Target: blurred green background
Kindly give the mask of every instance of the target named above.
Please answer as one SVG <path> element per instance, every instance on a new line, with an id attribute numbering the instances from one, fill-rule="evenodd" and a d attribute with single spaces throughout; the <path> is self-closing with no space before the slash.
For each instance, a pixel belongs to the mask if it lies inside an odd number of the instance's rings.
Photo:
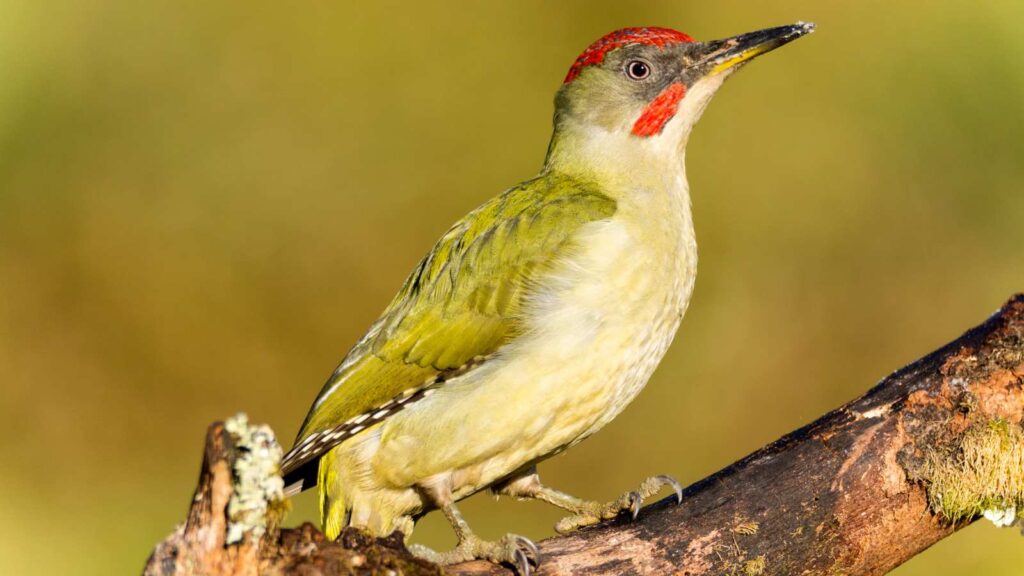
<path id="1" fill-rule="evenodd" d="M 983 2 L 728 2 L 283 3 L 127 2 L 56 3 L 7 0 L 0 7 L 0 446 L 0 573 L 138 573 L 152 546 L 184 518 L 196 477 L 206 424 L 240 410 L 273 425 L 287 446 L 325 377 L 388 301 L 412 266 L 451 222 L 496 192 L 536 173 L 548 141 L 553 93 L 578 52 L 607 30 L 629 25 L 666 25 L 708 39 L 803 19 L 818 22 L 818 33 L 760 60 L 729 81 L 696 129 L 687 154 L 702 260 L 695 298 L 673 349 L 636 403 L 596 437 L 541 467 L 548 483 L 584 496 L 607 499 L 654 473 L 671 473 L 689 484 L 865 391 L 881 377 L 976 325 L 1024 283 L 1024 4 L 1017 0 Z M 1024 544 L 1017 532 L 979 523 L 944 541 L 897 571 L 900 576 L 944 574 L 1020 575 Z M 466 516 L 487 537 L 511 530 L 543 538 L 560 514 L 549 507 L 477 496 L 465 505 Z M 439 547 L 453 543 L 449 528 L 434 514 L 422 523 L 415 539 Z M 313 517 L 313 495 L 300 497 L 292 522 Z"/>

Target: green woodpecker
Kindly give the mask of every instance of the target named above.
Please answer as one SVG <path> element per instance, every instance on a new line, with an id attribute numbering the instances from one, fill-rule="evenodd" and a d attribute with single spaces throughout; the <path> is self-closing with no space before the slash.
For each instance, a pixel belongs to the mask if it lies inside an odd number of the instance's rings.
<path id="1" fill-rule="evenodd" d="M 671 342 L 690 299 L 696 273 L 697 255 L 684 162 L 685 148 L 693 126 L 723 81 L 746 61 L 811 32 L 813 24 L 797 23 L 705 43 L 665 28 L 626 28 L 602 37 L 576 59 L 556 96 L 553 136 L 540 174 L 497 195 L 452 226 L 415 268 L 389 306 L 338 366 L 318 395 L 281 469 L 291 494 L 318 484 L 321 519 L 328 538 L 336 538 L 344 526 L 359 526 L 381 536 L 400 528 L 408 537 L 417 519 L 433 509 L 441 509 L 458 534 L 457 548 L 442 554 L 417 546 L 414 552 L 442 564 L 481 558 L 514 564 L 525 574 L 538 559 L 536 546 L 512 534 L 492 543 L 475 537 L 454 503 L 487 487 L 499 494 L 543 500 L 572 514 L 555 526 L 560 533 L 630 512 L 635 516 L 642 501 L 668 486 L 681 498 L 680 485 L 667 476 L 657 476 L 608 504 L 582 500 L 540 484 L 535 465 L 579 442 L 609 423 L 643 388 Z"/>

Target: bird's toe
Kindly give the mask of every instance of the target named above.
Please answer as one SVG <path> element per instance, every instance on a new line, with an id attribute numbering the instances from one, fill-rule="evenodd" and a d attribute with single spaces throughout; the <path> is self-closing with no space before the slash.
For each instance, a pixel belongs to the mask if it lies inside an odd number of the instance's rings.
<path id="1" fill-rule="evenodd" d="M 645 501 L 667 487 L 672 489 L 677 503 L 682 503 L 683 488 L 681 484 L 669 475 L 659 475 L 647 479 L 641 483 L 639 489 L 626 492 L 617 499 L 606 504 L 590 503 L 576 514 L 562 519 L 556 524 L 555 529 L 559 534 L 565 534 L 586 526 L 595 524 L 618 517 L 622 513 L 628 512 L 632 521 L 637 518 Z"/>

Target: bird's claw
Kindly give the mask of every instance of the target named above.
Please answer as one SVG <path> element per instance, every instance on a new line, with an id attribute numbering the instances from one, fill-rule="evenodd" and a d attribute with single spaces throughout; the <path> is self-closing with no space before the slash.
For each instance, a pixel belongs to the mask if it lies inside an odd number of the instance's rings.
<path id="1" fill-rule="evenodd" d="M 636 520 L 640 511 L 643 501 L 642 496 L 636 491 L 630 491 L 623 496 L 628 503 L 628 508 L 631 515 L 631 520 Z"/>
<path id="2" fill-rule="evenodd" d="M 520 576 L 531 576 L 531 565 L 530 560 L 525 551 L 521 549 L 517 549 L 515 552 L 515 563 L 516 569 Z"/>
<path id="3" fill-rule="evenodd" d="M 681 504 L 683 499 L 683 487 L 680 483 L 670 476 L 666 475 L 658 475 L 653 478 L 656 479 L 666 486 L 671 487 L 676 498 L 676 504 Z"/>
<path id="4" fill-rule="evenodd" d="M 498 542 L 498 549 L 491 554 L 484 556 L 489 560 L 498 563 L 507 562 L 515 566 L 519 576 L 531 576 L 533 567 L 539 565 L 541 557 L 540 550 L 534 542 L 527 538 L 513 534 L 508 534 Z"/>
<path id="5" fill-rule="evenodd" d="M 539 548 L 532 540 L 521 536 L 516 536 L 518 543 L 529 551 L 534 563 L 535 564 L 539 564 L 541 556 Z"/>

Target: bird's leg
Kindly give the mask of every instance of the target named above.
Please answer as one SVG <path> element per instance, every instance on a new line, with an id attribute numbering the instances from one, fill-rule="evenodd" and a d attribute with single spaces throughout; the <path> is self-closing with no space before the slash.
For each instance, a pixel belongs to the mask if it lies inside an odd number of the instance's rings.
<path id="1" fill-rule="evenodd" d="M 584 500 L 544 485 L 540 481 L 535 469 L 530 469 L 520 476 L 514 478 L 494 488 L 496 493 L 520 499 L 537 499 L 566 510 L 574 514 L 559 521 L 555 527 L 556 532 L 564 534 L 585 526 L 596 524 L 616 517 L 624 511 L 629 511 L 635 520 L 644 500 L 656 494 L 665 486 L 674 489 L 677 503 L 682 501 L 682 486 L 670 476 L 662 475 L 651 477 L 642 482 L 639 488 L 625 493 L 617 499 L 604 504 L 594 501 Z"/>
<path id="2" fill-rule="evenodd" d="M 409 546 L 409 550 L 416 556 L 440 565 L 448 565 L 478 559 L 482 559 L 497 563 L 507 563 L 513 565 L 521 576 L 530 576 L 532 566 L 537 566 L 540 560 L 540 552 L 536 545 L 525 537 L 513 534 L 507 534 L 499 540 L 492 542 L 482 540 L 473 532 L 452 500 L 450 491 L 445 490 L 438 495 L 435 490 L 423 489 L 425 493 L 434 500 L 451 524 L 456 534 L 458 542 L 455 548 L 444 553 L 440 553 L 422 545 L 416 544 Z"/>

